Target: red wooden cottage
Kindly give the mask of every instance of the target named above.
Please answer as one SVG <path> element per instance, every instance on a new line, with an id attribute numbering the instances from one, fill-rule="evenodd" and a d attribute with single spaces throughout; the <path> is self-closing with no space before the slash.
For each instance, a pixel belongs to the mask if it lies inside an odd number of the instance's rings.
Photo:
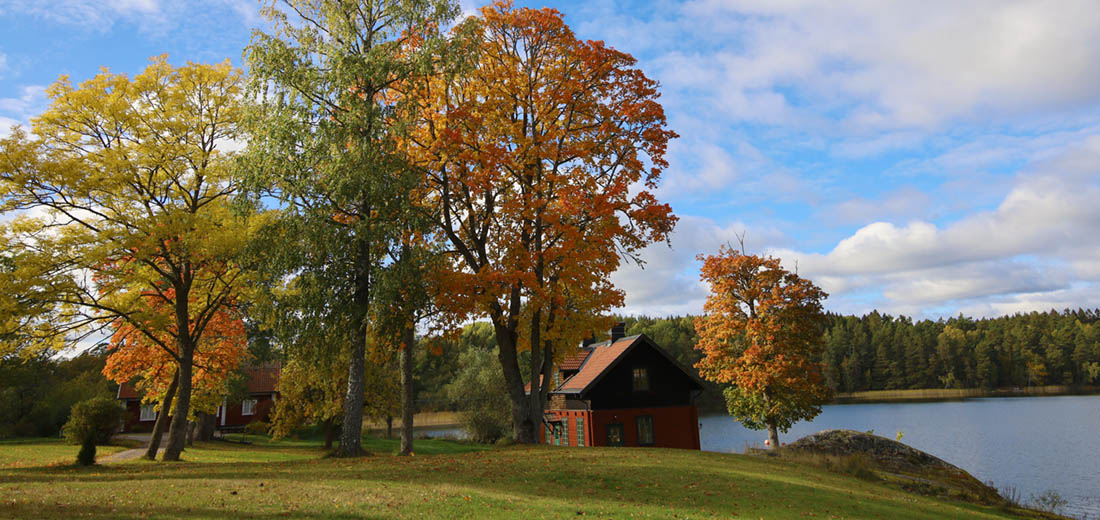
<path id="1" fill-rule="evenodd" d="M 281 368 L 280 363 L 268 363 L 245 369 L 247 380 L 247 398 L 234 402 L 223 401 L 216 411 L 216 428 L 221 429 L 239 429 L 254 421 L 266 421 L 277 397 L 277 389 Z M 159 404 L 153 403 L 142 404 L 141 397 L 129 383 L 120 385 L 117 396 L 128 412 L 123 427 L 123 432 L 138 431 L 151 431 L 157 416 Z"/>
<path id="2" fill-rule="evenodd" d="M 703 388 L 692 374 L 683 368 L 649 338 L 643 334 L 624 338 L 624 327 L 621 323 L 611 330 L 611 340 L 584 346 L 580 353 L 560 363 L 555 383 L 561 381 L 550 393 L 542 440 L 546 443 L 567 446 L 649 446 L 694 449 L 700 449 L 698 412 L 693 399 Z"/>

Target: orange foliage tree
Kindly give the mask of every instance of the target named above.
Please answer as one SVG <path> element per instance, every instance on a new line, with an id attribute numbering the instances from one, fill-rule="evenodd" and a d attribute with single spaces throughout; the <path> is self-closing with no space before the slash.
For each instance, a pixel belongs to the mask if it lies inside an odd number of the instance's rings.
<path id="1" fill-rule="evenodd" d="M 778 447 L 778 430 L 785 432 L 798 420 L 811 419 L 820 413 L 820 406 L 830 399 L 829 390 L 824 384 L 820 359 L 823 343 L 824 316 L 820 302 L 828 295 L 809 281 L 783 269 L 779 259 L 745 254 L 724 246 L 717 255 L 699 256 L 703 263 L 701 279 L 709 283 L 711 291 L 704 306 L 704 315 L 695 319 L 695 327 L 699 337 L 696 348 L 704 353 L 704 358 L 696 364 L 702 377 L 714 382 L 732 384 L 725 392 L 729 412 L 751 429 L 767 429 L 771 447 Z"/>
<path id="2" fill-rule="evenodd" d="M 157 401 L 163 396 L 174 377 L 179 355 L 170 339 L 176 336 L 171 324 L 162 334 L 161 343 L 152 342 L 140 331 L 130 324 L 117 323 L 108 350 L 109 354 L 103 372 L 107 378 L 120 384 L 137 380 L 135 388 L 143 395 L 145 401 Z M 247 342 L 244 323 L 236 310 L 230 307 L 222 307 L 212 317 L 196 349 L 194 363 L 196 369 L 192 377 L 195 411 L 208 411 L 220 400 L 226 389 L 226 382 L 248 356 Z M 154 302 L 152 297 L 146 296 L 151 305 L 163 307 L 167 304 Z"/>
<path id="3" fill-rule="evenodd" d="M 107 378 L 120 384 L 135 381 L 135 388 L 143 397 L 144 402 L 160 402 L 160 411 L 146 455 L 149 459 L 155 458 L 179 382 L 179 366 L 181 356 L 174 338 L 180 336 L 173 322 L 159 328 L 154 326 L 155 316 L 173 314 L 173 290 L 167 288 L 165 298 L 150 290 L 141 296 L 150 310 L 142 314 L 149 323 L 116 322 L 108 349 L 109 353 L 103 373 Z M 216 407 L 226 392 L 228 380 L 248 356 L 246 331 L 243 320 L 230 301 L 213 313 L 195 347 L 192 364 L 196 368 L 192 374 L 191 416 L 198 412 L 208 413 Z M 145 333 L 155 330 L 153 339 Z"/>
<path id="4" fill-rule="evenodd" d="M 546 376 L 537 390 L 526 396 L 517 353 L 531 349 L 530 374 L 549 376 L 554 358 L 566 353 L 561 345 L 576 345 L 587 331 L 606 323 L 596 317 L 623 303 L 623 294 L 608 281 L 624 257 L 640 262 L 636 252 L 650 243 L 666 240 L 676 221 L 669 206 L 658 202 L 652 193 L 667 163 L 664 158 L 668 141 L 677 135 L 668 130 L 656 83 L 634 67 L 636 59 L 596 41 L 579 41 L 554 9 L 514 8 L 508 1 L 499 1 L 480 10 L 480 17 L 457 27 L 455 42 L 473 41 L 472 57 L 456 70 L 410 81 L 400 88 L 417 106 L 404 144 L 410 159 L 426 171 L 438 237 L 450 252 L 451 268 L 440 277 L 447 312 L 488 317 L 493 324 L 513 411 L 514 435 L 518 442 L 535 442 L 551 378 Z"/>

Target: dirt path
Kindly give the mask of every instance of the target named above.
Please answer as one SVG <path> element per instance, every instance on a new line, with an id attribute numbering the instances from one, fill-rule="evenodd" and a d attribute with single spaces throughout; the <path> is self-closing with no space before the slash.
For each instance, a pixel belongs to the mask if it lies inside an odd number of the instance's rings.
<path id="1" fill-rule="evenodd" d="M 146 453 L 146 448 L 136 448 L 122 451 L 99 459 L 96 462 L 101 464 L 106 463 L 111 463 L 136 459 L 141 457 Z M 158 456 L 163 456 L 164 448 L 158 449 Z"/>

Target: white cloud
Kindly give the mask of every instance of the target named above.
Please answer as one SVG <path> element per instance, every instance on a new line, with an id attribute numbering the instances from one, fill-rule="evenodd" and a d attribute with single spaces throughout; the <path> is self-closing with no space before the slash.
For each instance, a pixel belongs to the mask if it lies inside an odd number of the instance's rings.
<path id="1" fill-rule="evenodd" d="M 615 46 L 632 52 L 656 54 L 644 64 L 669 90 L 693 92 L 703 108 L 741 121 L 788 125 L 832 126 L 812 114 L 843 113 L 841 129 L 854 135 L 906 129 L 934 129 L 957 119 L 988 122 L 990 117 L 1027 114 L 1046 109 L 1068 111 L 1100 101 L 1100 46 L 1093 44 L 1100 29 L 1100 11 L 1088 0 L 1049 2 L 1017 2 L 994 0 L 971 2 L 861 2 L 696 0 L 630 15 L 610 2 L 584 10 L 579 30 L 595 32 Z"/>
<path id="2" fill-rule="evenodd" d="M 1084 302 L 1081 298 L 1057 297 L 1076 283 L 1095 288 L 1100 285 L 1100 175 L 1100 136 L 1091 137 L 1054 156 L 1031 163 L 996 209 L 974 213 L 942 226 L 919 220 L 902 225 L 879 221 L 865 226 L 837 243 L 827 254 L 809 254 L 785 248 L 772 251 L 789 265 L 796 261 L 807 276 L 822 280 L 825 288 L 841 298 L 872 287 L 880 287 L 885 301 L 867 301 L 868 307 L 898 305 L 925 308 L 962 302 L 968 310 L 980 309 L 984 313 L 1014 312 L 1020 309 L 1034 310 L 1053 302 Z M 1012 295 L 998 300 L 990 297 Z"/>

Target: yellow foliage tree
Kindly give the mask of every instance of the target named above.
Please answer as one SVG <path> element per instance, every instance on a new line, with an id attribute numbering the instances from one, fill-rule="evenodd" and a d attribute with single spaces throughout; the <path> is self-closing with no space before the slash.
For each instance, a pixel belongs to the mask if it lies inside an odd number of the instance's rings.
<path id="1" fill-rule="evenodd" d="M 0 144 L 0 211 L 25 213 L 5 230 L 6 259 L 15 263 L 14 270 L 0 277 L 0 293 L 16 292 L 17 313 L 38 324 L 35 340 L 68 344 L 96 331 L 127 326 L 174 361 L 179 371 L 179 388 L 164 459 L 177 461 L 183 448 L 191 400 L 193 364 L 197 347 L 216 315 L 250 280 L 239 262 L 256 218 L 237 215 L 230 207 L 236 186 L 229 172 L 233 153 L 224 151 L 225 144 L 240 138 L 242 74 L 227 62 L 215 65 L 193 64 L 173 68 L 162 55 L 135 77 L 104 71 L 75 87 L 65 76 L 47 90 L 52 103 L 45 113 L 32 120 L 32 135 L 18 128 Z"/>

